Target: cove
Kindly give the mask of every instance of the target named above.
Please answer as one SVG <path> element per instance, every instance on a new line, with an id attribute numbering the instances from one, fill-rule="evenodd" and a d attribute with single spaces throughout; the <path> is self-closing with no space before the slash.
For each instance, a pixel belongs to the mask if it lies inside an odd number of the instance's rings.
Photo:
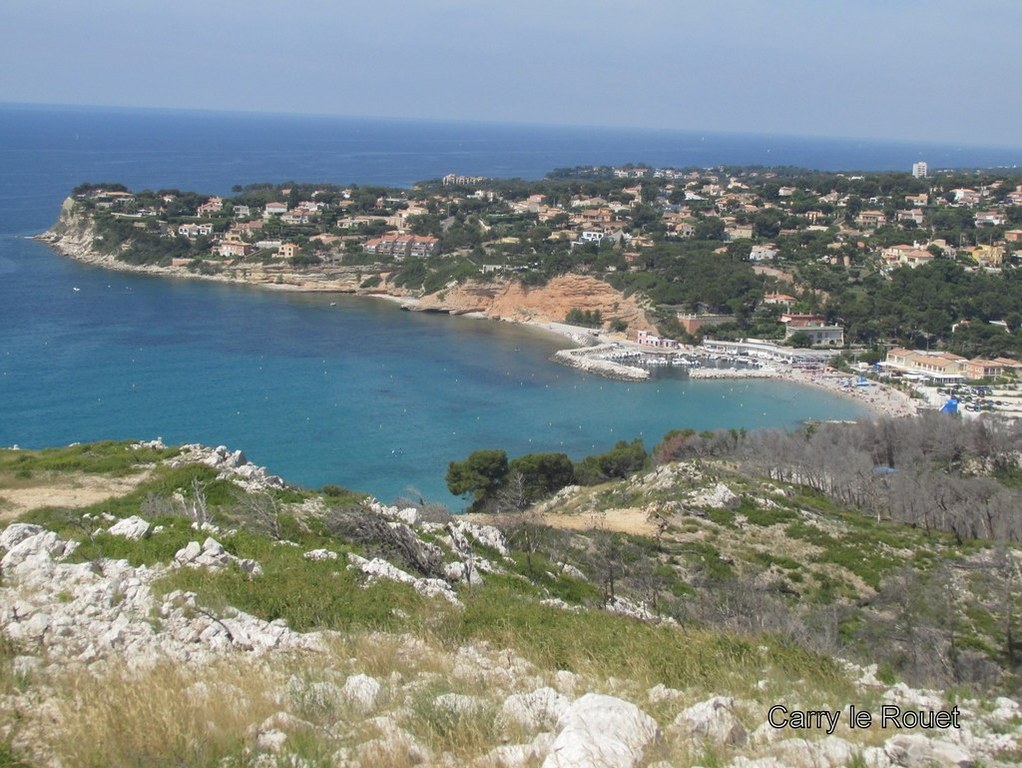
<path id="1" fill-rule="evenodd" d="M 547 360 L 565 340 L 529 328 L 489 320 L 407 312 L 381 299 L 294 293 L 105 271 L 62 258 L 36 242 L 8 239 L 0 268 L 7 286 L 0 316 L 7 335 L 0 356 L 0 444 L 39 447 L 100 439 L 164 438 L 167 442 L 225 444 L 290 481 L 312 487 L 332 483 L 370 492 L 387 502 L 401 496 L 445 502 L 457 510 L 465 505 L 447 492 L 443 479 L 447 464 L 481 448 L 502 448 L 511 456 L 532 452 L 564 451 L 575 459 L 610 448 L 618 440 L 642 437 L 650 448 L 671 428 L 791 427 L 809 418 L 850 419 L 863 414 L 861 405 L 816 389 L 777 381 L 694 381 L 668 372 L 647 383 L 626 383 L 590 376 Z"/>

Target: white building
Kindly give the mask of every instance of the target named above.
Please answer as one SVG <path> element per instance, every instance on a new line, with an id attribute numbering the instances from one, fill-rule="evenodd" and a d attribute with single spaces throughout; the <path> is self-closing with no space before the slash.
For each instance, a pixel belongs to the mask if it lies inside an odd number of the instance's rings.
<path id="1" fill-rule="evenodd" d="M 928 164 L 922 160 L 913 164 L 912 169 L 912 175 L 916 178 L 926 178 L 928 174 Z"/>

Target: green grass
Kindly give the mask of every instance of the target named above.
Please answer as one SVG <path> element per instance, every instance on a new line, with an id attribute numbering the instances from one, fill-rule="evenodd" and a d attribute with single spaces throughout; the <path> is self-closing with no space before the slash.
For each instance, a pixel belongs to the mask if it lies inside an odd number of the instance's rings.
<path id="1" fill-rule="evenodd" d="M 151 448 L 130 449 L 131 442 L 103 441 L 59 448 L 51 448 L 40 450 L 18 450 L 0 449 L 0 477 L 8 473 L 24 477 L 43 472 L 75 472 L 119 476 L 134 474 L 143 466 L 174 457 L 180 453 L 180 448 L 155 449 Z"/>

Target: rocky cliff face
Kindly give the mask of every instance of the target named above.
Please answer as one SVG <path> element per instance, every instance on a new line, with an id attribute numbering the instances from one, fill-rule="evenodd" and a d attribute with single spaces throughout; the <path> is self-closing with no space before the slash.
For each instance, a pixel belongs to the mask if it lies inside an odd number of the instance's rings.
<path id="1" fill-rule="evenodd" d="M 63 202 L 59 216 L 51 229 L 36 238 L 45 242 L 62 254 L 91 263 L 96 263 L 114 259 L 98 254 L 94 249 L 94 241 L 97 233 L 91 217 L 77 209 L 74 202 L 70 197 Z"/>
<path id="2" fill-rule="evenodd" d="M 457 314 L 477 312 L 491 318 L 520 322 L 563 322 L 568 312 L 573 309 L 600 311 L 604 320 L 619 318 L 628 323 L 631 330 L 654 329 L 646 315 L 647 306 L 635 295 L 626 297 L 607 283 L 593 277 L 581 275 L 561 275 L 540 287 L 526 287 L 515 281 L 469 282 L 423 297 L 418 304 L 417 309 L 453 312 Z"/>

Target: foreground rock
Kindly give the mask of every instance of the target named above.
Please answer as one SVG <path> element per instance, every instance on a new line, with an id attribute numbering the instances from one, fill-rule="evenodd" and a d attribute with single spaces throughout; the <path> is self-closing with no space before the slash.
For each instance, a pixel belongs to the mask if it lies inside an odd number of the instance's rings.
<path id="1" fill-rule="evenodd" d="M 558 721 L 559 731 L 543 764 L 543 768 L 632 768 L 640 763 L 645 749 L 660 737 L 660 731 L 656 722 L 633 704 L 613 697 L 599 694 L 586 694 L 570 706 Z"/>
<path id="2" fill-rule="evenodd" d="M 35 526 L 13 525 L 0 535 L 0 546 L 7 550 L 2 559 L 3 586 L 0 590 L 0 621 L 10 639 L 25 643 L 52 662 L 89 665 L 105 661 L 126 662 L 129 667 L 146 667 L 163 661 L 202 662 L 228 652 L 262 652 L 278 649 L 316 649 L 322 646 L 317 635 L 302 635 L 289 630 L 283 622 L 267 622 L 232 608 L 216 614 L 201 607 L 192 593 L 174 592 L 160 598 L 152 590 L 153 583 L 168 572 L 170 566 L 134 567 L 124 560 L 101 559 L 87 563 L 68 563 L 63 561 L 77 546 L 54 533 Z M 213 557 L 221 554 L 212 546 L 198 551 Z"/>

